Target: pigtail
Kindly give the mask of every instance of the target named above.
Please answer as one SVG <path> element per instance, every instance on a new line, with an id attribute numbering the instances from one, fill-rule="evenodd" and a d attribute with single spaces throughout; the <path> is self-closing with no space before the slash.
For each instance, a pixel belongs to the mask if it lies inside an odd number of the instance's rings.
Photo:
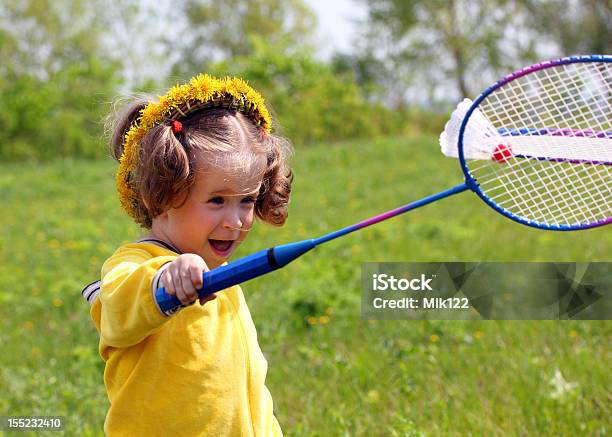
<path id="1" fill-rule="evenodd" d="M 146 134 L 142 140 L 139 149 L 137 158 L 138 162 L 134 167 L 134 171 L 130 176 L 132 185 L 139 195 L 134 204 L 136 222 L 146 228 L 150 228 L 152 224 L 152 218 L 162 213 L 177 201 L 178 197 L 186 193 L 191 184 L 193 177 L 191 170 L 193 163 L 186 151 L 184 145 L 188 142 L 184 137 L 184 130 L 173 132 L 173 124 L 158 124 Z M 119 110 L 114 110 L 105 121 L 105 131 L 109 139 L 109 150 L 112 156 L 118 161 L 122 155 L 126 132 L 138 121 L 142 111 L 151 100 L 150 96 L 140 95 L 137 99 L 127 104 Z M 115 108 L 121 104 L 122 100 L 115 102 Z M 178 130 L 175 125 L 174 130 Z"/>
<path id="2" fill-rule="evenodd" d="M 121 156 L 123 152 L 123 148 L 126 134 L 131 127 L 137 120 L 140 116 L 143 109 L 150 102 L 146 97 L 141 97 L 126 105 L 118 111 L 117 108 L 125 99 L 120 99 L 115 102 L 113 106 L 114 110 L 109 115 L 104 122 L 106 136 L 109 137 L 109 151 L 112 157 L 119 162 Z"/>
<path id="3" fill-rule="evenodd" d="M 291 190 L 291 186 L 293 178 L 293 172 L 288 168 L 287 163 L 290 148 L 288 144 L 279 137 L 273 135 L 269 135 L 263 140 L 269 144 L 269 150 L 266 169 L 261 189 L 255 205 L 255 214 L 261 219 L 273 225 L 282 226 L 285 222 L 288 216 L 288 206 Z"/>
<path id="4" fill-rule="evenodd" d="M 137 209 L 139 218 L 138 222 L 149 229 L 152 224 L 152 218 L 162 213 L 170 207 L 178 207 L 186 200 L 188 191 L 194 181 L 194 174 L 192 170 L 195 165 L 193 155 L 188 153 L 189 147 L 187 138 L 182 137 L 179 141 L 178 135 L 183 135 L 173 131 L 172 125 L 162 124 L 153 128 L 142 140 L 138 158 L 141 165 L 138 165 L 134 180 L 142 201 Z"/>

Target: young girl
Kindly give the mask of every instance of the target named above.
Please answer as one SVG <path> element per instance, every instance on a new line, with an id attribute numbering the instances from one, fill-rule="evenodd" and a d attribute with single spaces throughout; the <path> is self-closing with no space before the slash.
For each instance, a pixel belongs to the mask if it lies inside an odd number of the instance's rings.
<path id="1" fill-rule="evenodd" d="M 273 414 L 272 399 L 264 383 L 268 365 L 258 345 L 255 328 L 242 292 L 237 285 L 195 303 L 204 272 L 225 263 L 248 234 L 256 216 L 274 225 L 281 225 L 286 221 L 292 174 L 287 165 L 288 145 L 270 133 L 271 121 L 260 95 L 239 78 L 220 79 L 200 74 L 184 85 L 174 87 L 155 102 L 134 102 L 117 121 L 111 143 L 119 165 L 117 184 L 121 205 L 132 218 L 149 232 L 139 241 L 121 246 L 103 265 L 100 280 L 83 289 L 83 295 L 91 305 L 91 316 L 100 335 L 99 352 L 106 364 L 104 379 L 110 403 L 104 426 L 106 435 L 151 436 L 161 435 L 202 436 L 272 436 L 283 435 Z M 173 315 L 161 312 L 155 300 L 155 290 L 162 285 L 185 305 Z"/>

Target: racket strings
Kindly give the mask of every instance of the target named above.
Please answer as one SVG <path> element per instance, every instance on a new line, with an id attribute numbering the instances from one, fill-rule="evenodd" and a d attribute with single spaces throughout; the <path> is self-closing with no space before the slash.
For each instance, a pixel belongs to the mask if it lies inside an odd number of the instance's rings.
<path id="1" fill-rule="evenodd" d="M 549 223 L 554 222 L 554 218 L 560 216 L 564 217 L 569 221 L 573 220 L 576 223 L 592 221 L 594 217 L 589 215 L 590 207 L 587 199 L 580 197 L 576 198 L 575 204 L 571 204 L 567 199 L 573 198 L 574 193 L 570 190 L 573 186 L 572 181 L 566 181 L 562 180 L 558 183 L 549 176 L 547 172 L 546 175 L 538 179 L 544 184 L 550 184 L 535 192 L 542 194 L 536 199 L 529 199 L 539 201 L 545 206 L 548 213 L 540 217 L 540 221 Z M 582 187 L 589 196 L 591 200 L 597 201 L 592 194 L 596 187 L 595 186 L 589 187 L 587 183 Z M 550 194 L 557 200 L 553 208 L 547 200 L 549 199 L 543 194 Z M 547 189 L 553 181 L 556 189 Z M 529 178 L 530 181 L 534 179 Z"/>
<path id="2" fill-rule="evenodd" d="M 608 134 L 612 131 L 612 62 L 585 62 L 546 68 L 510 81 L 489 94 L 480 104 L 479 109 L 499 131 L 517 130 L 523 135 L 538 137 L 545 133 L 537 144 L 543 157 L 553 157 L 566 148 L 568 158 L 554 159 L 510 156 L 502 162 L 488 161 L 467 161 L 468 168 L 486 196 L 506 211 L 531 221 L 554 226 L 596 223 L 612 216 L 612 165 L 608 165 L 612 159 L 612 140 Z M 564 137 L 563 148 L 555 147 L 555 137 L 547 132 Z M 571 156 L 593 156 L 593 161 L 573 161 Z M 579 148 L 583 150 L 576 155 L 570 150 Z M 594 136 L 599 137 L 591 143 L 587 140 Z M 571 141 L 571 137 L 579 137 L 575 144 Z M 601 157 L 604 164 L 597 163 Z"/>
<path id="3" fill-rule="evenodd" d="M 587 99 L 585 95 L 581 96 L 573 91 L 582 84 L 578 81 L 579 75 L 572 75 L 569 71 L 566 76 L 571 80 L 563 81 L 561 88 L 567 92 L 563 94 L 559 94 L 559 98 L 566 97 L 571 99 L 567 108 L 559 107 L 567 110 L 560 116 L 568 116 L 573 126 L 580 126 L 583 122 L 587 128 L 593 126 L 600 118 L 592 108 L 592 102 L 597 103 L 597 108 L 601 113 L 601 115 L 606 115 L 599 108 L 599 101 L 605 101 L 608 93 L 605 87 L 586 87 L 585 92 L 590 94 Z M 582 70 L 585 77 L 585 85 L 593 81 L 591 75 L 593 68 L 586 70 L 584 64 Z M 546 69 L 544 71 L 552 82 L 554 79 Z M 576 112 L 582 108 L 588 111 Z M 594 88 L 598 89 L 597 95 L 593 91 Z M 604 127 L 600 124 L 599 128 L 603 131 Z M 565 66 L 563 68 L 567 71 L 569 67 Z M 552 91 L 553 95 L 556 91 L 553 87 Z M 585 105 L 585 99 L 589 104 Z M 577 118 L 578 114 L 582 118 Z M 579 98 L 583 99 L 582 102 Z"/>
<path id="4" fill-rule="evenodd" d="M 575 115 L 578 104 L 574 101 L 567 101 L 573 95 L 567 92 L 568 85 L 564 84 L 561 91 L 551 88 L 552 78 L 546 69 L 548 80 L 544 82 L 540 80 L 538 85 L 531 84 L 525 85 L 519 81 L 490 95 L 487 102 L 480 107 L 479 111 L 489 118 L 496 118 L 503 127 L 499 129 L 502 136 L 521 136 L 511 140 L 515 147 L 515 153 L 523 156 L 572 161 L 586 160 L 592 162 L 600 162 L 612 165 L 612 151 L 607 140 L 612 138 L 612 132 L 603 129 L 610 126 L 604 126 L 599 130 L 570 128 L 569 126 L 593 126 L 593 121 L 589 119 L 578 120 Z M 503 143 L 505 139 L 500 138 L 497 129 L 486 131 L 479 129 L 480 144 L 490 144 L 491 150 L 499 143 Z M 610 106 L 606 93 L 590 93 L 589 100 L 597 105 L 597 109 L 591 112 L 598 112 L 602 115 L 610 113 L 610 109 L 603 109 L 605 105 Z M 519 114 L 536 114 L 541 127 L 537 128 L 514 123 Z M 570 122 L 563 128 L 554 128 L 555 122 L 564 118 L 570 118 Z M 565 99 L 567 108 L 559 114 L 559 105 L 554 99 Z M 575 79 L 572 72 L 572 87 L 582 85 L 582 81 Z M 464 144 L 471 144 L 468 138 L 464 137 Z M 552 107 L 552 111 L 544 111 L 547 107 Z M 600 115 L 595 115 L 596 119 L 602 119 Z M 480 159 L 477 155 L 470 159 Z M 594 82 L 593 78 L 585 82 Z M 600 85 L 605 84 L 598 79 Z M 466 133 L 472 130 L 466 128 Z M 538 91 L 544 89 L 546 93 Z"/>
<path id="5" fill-rule="evenodd" d="M 508 184 L 504 184 L 504 189 L 512 193 L 517 208 L 523 217 L 527 215 L 521 206 L 533 204 L 542 205 L 541 212 L 555 212 L 551 215 L 539 214 L 529 211 L 531 216 L 547 223 L 555 223 L 554 217 L 563 217 L 568 221 L 573 218 L 575 223 L 597 221 L 599 216 L 607 217 L 608 212 L 603 207 L 609 194 L 609 188 L 607 193 L 600 189 L 597 183 L 590 173 L 586 172 L 579 180 L 579 186 L 564 172 L 551 173 L 549 168 L 545 167 L 543 171 L 538 166 L 542 163 L 527 164 L 524 159 L 524 165 L 520 166 L 521 172 L 519 181 L 528 181 L 528 183 L 516 184 L 509 188 Z M 508 202 L 498 199 L 500 205 L 509 209 Z M 585 193 L 584 197 L 580 197 L 575 194 Z M 556 163 L 556 166 L 563 165 L 572 165 Z M 554 202 L 548 202 L 551 198 Z M 511 180 L 508 175 L 506 179 Z M 545 222 L 543 217 L 547 217 Z"/>
<path id="6" fill-rule="evenodd" d="M 527 136 L 537 136 L 548 131 L 555 134 L 565 136 L 573 136 L 571 132 L 576 131 L 582 139 L 588 131 L 579 127 L 591 127 L 595 124 L 599 124 L 599 130 L 592 131 L 606 137 L 612 136 L 612 132 L 606 132 L 611 126 L 605 126 L 596 120 L 603 118 L 595 114 L 589 119 L 583 118 L 579 120 L 574 111 L 568 110 L 563 113 L 554 113 L 559 110 L 553 107 L 553 111 L 544 111 L 549 105 L 558 105 L 554 102 L 546 102 L 541 95 L 535 96 L 529 104 L 525 103 L 523 97 L 513 88 L 511 92 L 514 97 L 502 99 L 498 93 L 491 96 L 498 101 L 502 116 L 488 108 L 482 110 L 488 117 L 497 119 L 500 125 L 524 131 Z M 604 114 L 612 109 L 605 93 L 594 97 L 598 107 L 598 112 Z M 520 123 L 520 119 L 515 114 L 534 114 L 541 128 L 535 128 L 524 123 Z M 505 109 L 510 105 L 517 105 L 513 110 Z M 559 120 L 567 120 L 565 125 L 559 123 Z M 608 108 L 602 109 L 604 104 L 604 100 Z M 514 103 L 515 99 L 519 99 L 519 103 Z M 546 141 L 551 138 L 541 138 Z M 552 130 L 551 126 L 558 126 Z M 535 104 L 533 100 L 539 100 Z"/>
<path id="7" fill-rule="evenodd" d="M 588 211 L 593 208 L 582 199 L 577 206 L 567 201 L 568 197 L 567 185 L 558 184 L 558 190 L 551 190 L 545 185 L 539 186 L 534 183 L 532 176 L 538 172 L 527 173 L 524 168 L 520 168 L 525 180 L 529 181 L 528 185 L 516 186 L 508 173 L 500 174 L 490 181 L 482 183 L 481 187 L 490 197 L 494 198 L 497 204 L 504 209 L 514 209 L 517 214 L 524 217 L 530 217 L 544 223 L 555 224 L 555 217 L 563 216 L 578 223 L 583 222 L 596 221 L 598 217 L 580 211 Z M 598 199 L 592 193 L 598 191 L 594 181 L 589 185 L 585 185 L 591 200 L 600 206 L 609 194 L 601 193 Z M 537 180 L 544 184 L 557 181 L 549 177 L 539 177 Z M 557 199 L 553 207 L 547 201 L 547 196 L 553 195 Z M 598 205 L 595 210 L 605 216 L 606 212 Z M 539 212 L 533 208 L 543 205 Z M 489 186 L 493 183 L 499 183 L 495 186 Z M 503 198 L 506 193 L 508 198 Z M 531 194 L 527 197 L 525 193 Z"/>
<path id="8" fill-rule="evenodd" d="M 528 75 L 529 81 L 518 79 L 499 89 L 490 96 L 493 100 L 488 100 L 488 105 L 480 108 L 487 116 L 495 116 L 503 126 L 508 126 L 520 119 L 522 115 L 530 112 L 538 114 L 543 127 L 547 128 L 558 122 L 560 116 L 564 118 L 572 114 L 572 106 L 564 102 L 564 98 L 572 98 L 576 107 L 584 106 L 584 102 L 577 102 L 575 90 L 587 83 L 597 82 L 599 86 L 597 91 L 590 90 L 591 100 L 599 106 L 601 102 L 608 105 L 598 109 L 605 121 L 609 115 L 610 103 L 606 98 L 612 94 L 609 76 L 605 78 L 601 71 L 593 72 L 593 67 L 586 70 L 590 64 L 582 64 L 582 70 L 574 72 L 568 67 L 581 68 L 574 64 L 553 69 L 548 69 L 538 72 L 548 80 L 544 80 L 536 74 Z M 592 128 L 592 120 L 588 119 L 583 123 L 578 123 L 575 118 L 573 123 L 566 126 L 573 127 L 582 124 Z M 560 79 L 558 72 L 553 75 L 549 70 L 558 70 L 564 68 L 566 74 Z M 599 78 L 595 82 L 592 77 L 595 73 Z M 566 91 L 565 95 L 561 93 L 561 88 Z M 589 111 L 589 115 L 594 115 L 593 111 Z M 506 114 L 505 118 L 500 116 Z M 585 77 L 590 80 L 585 81 Z"/>
<path id="9" fill-rule="evenodd" d="M 544 223 L 553 224 L 586 223 L 592 223 L 610 216 L 610 212 L 601 205 L 609 200 L 610 193 L 598 190 L 598 185 L 592 182 L 582 185 L 583 191 L 579 194 L 588 193 L 583 197 L 575 197 L 575 190 L 567 189 L 570 185 L 560 185 L 558 190 L 549 190 L 546 185 L 537 186 L 532 183 L 513 188 L 508 188 L 513 186 L 510 177 L 500 179 L 505 190 L 509 195 L 509 199 L 499 195 L 495 196 L 495 202 L 505 209 L 524 217 Z M 542 184 L 548 182 L 552 179 L 541 177 Z M 558 178 L 552 182 L 559 183 Z"/>
<path id="10" fill-rule="evenodd" d="M 553 217 L 556 215 L 552 210 L 549 203 L 545 203 L 546 195 L 555 194 L 548 190 L 545 185 L 536 185 L 533 179 L 526 177 L 527 173 L 520 167 L 524 177 L 523 180 L 528 181 L 528 184 L 522 185 L 516 189 L 508 188 L 507 184 L 505 189 L 516 195 L 512 199 L 512 201 L 521 216 L 532 216 L 540 221 L 546 220 L 547 217 Z M 564 202 L 562 201 L 557 203 L 557 210 L 562 210 L 564 206 Z M 505 207 L 507 202 L 500 201 L 499 205 Z M 536 182 L 546 182 L 543 177 Z M 537 209 L 540 204 L 544 205 L 544 208 Z M 524 194 L 528 192 L 532 195 L 528 197 Z M 508 173 L 505 178 L 510 180 Z M 561 192 L 557 194 L 565 194 Z"/>

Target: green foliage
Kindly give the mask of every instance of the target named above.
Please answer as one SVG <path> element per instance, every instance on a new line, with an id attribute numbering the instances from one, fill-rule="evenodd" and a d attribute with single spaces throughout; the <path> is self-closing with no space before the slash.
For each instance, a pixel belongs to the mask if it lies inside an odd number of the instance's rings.
<path id="1" fill-rule="evenodd" d="M 111 60 L 101 49 L 101 29 L 86 7 L 85 2 L 49 2 L 42 0 L 3 5 L 0 9 L 0 52 L 4 55 L 0 75 L 0 160 L 48 159 L 71 156 L 90 157 L 103 156 L 106 152 L 100 141 L 103 115 L 109 110 L 109 102 L 119 83 L 119 64 Z"/>
<path id="2" fill-rule="evenodd" d="M 424 116 L 415 111 L 393 112 L 383 105 L 369 102 L 364 98 L 351 71 L 335 71 L 331 66 L 315 60 L 307 50 L 289 52 L 282 47 L 273 47 L 254 37 L 253 44 L 256 50 L 249 56 L 241 56 L 211 65 L 211 71 L 218 75 L 236 75 L 245 78 L 263 93 L 280 127 L 280 131 L 298 145 L 355 138 L 369 138 L 381 135 L 413 133 L 417 131 L 426 131 L 441 128 L 440 118 Z M 426 123 L 417 126 L 421 120 Z"/>
<path id="3" fill-rule="evenodd" d="M 360 88 L 361 92 L 366 100 L 373 102 L 377 101 L 377 97 L 384 94 L 384 90 L 381 84 L 380 76 L 384 70 L 384 63 L 379 59 L 370 51 L 356 54 L 336 53 L 332 56 L 330 64 L 334 72 L 343 75 L 352 73 L 355 77 L 356 82 Z"/>
<path id="4" fill-rule="evenodd" d="M 467 0 L 360 0 L 368 9 L 368 32 L 359 55 L 365 58 L 374 55 L 384 67 L 376 74 L 376 82 L 383 85 L 391 99 L 398 97 L 393 107 L 401 107 L 406 100 L 405 90 L 409 89 L 416 93 L 425 88 L 429 102 L 448 99 L 447 94 L 472 97 L 501 76 L 530 63 L 551 57 L 575 54 L 609 53 L 612 48 L 612 3 L 608 0 L 521 0 L 517 1 Z"/>
<path id="5" fill-rule="evenodd" d="M 360 271 L 362 262 L 405 261 L 605 261 L 612 252 L 607 228 L 576 232 L 546 232 L 517 224 L 495 213 L 474 195 L 464 193 L 328 243 L 278 271 L 242 286 L 258 330 L 258 339 L 269 363 L 267 383 L 274 400 L 275 412 L 286 436 L 448 435 L 605 435 L 610 426 L 610 372 L 612 325 L 611 321 L 518 322 L 506 321 L 367 321 L 360 318 Z M 100 435 L 108 403 L 103 383 L 103 363 L 97 352 L 98 336 L 79 290 L 99 276 L 100 266 L 120 243 L 137 239 L 141 231 L 120 209 L 114 187 L 115 164 L 111 160 L 93 161 L 62 160 L 46 164 L 0 164 L 0 189 L 5 209 L 0 235 L 0 409 L 10 415 L 66 415 L 66 435 Z M 288 223 L 282 229 L 258 223 L 235 257 L 243 256 L 265 247 L 314 237 L 459 183 L 462 176 L 456 161 L 439 155 L 436 137 L 428 136 L 409 140 L 394 138 L 320 146 L 299 150 L 293 163 L 296 176 Z M 562 393 L 552 384 L 558 371 L 575 388 Z"/>
<path id="6" fill-rule="evenodd" d="M 222 2 L 210 0 L 185 0 L 179 2 L 188 24 L 186 31 L 190 37 L 182 39 L 180 46 L 176 47 L 175 41 L 169 41 L 171 50 L 179 50 L 181 54 L 180 60 L 174 64 L 173 74 L 191 76 L 204 70 L 215 60 L 249 56 L 256 50 L 253 41 L 259 39 L 273 46 L 298 47 L 298 48 L 309 47 L 312 33 L 316 26 L 316 16 L 303 0 L 227 0 Z"/>
<path id="7" fill-rule="evenodd" d="M 608 0 L 549 0 L 545 2 L 534 0 L 520 0 L 519 3 L 525 6 L 527 12 L 526 16 L 530 28 L 534 29 L 540 37 L 557 44 L 560 48 L 562 54 L 608 54 L 612 52 L 612 2 Z"/>
<path id="8" fill-rule="evenodd" d="M 101 143 L 102 120 L 109 107 L 106 103 L 112 94 L 114 83 L 108 79 L 113 70 L 100 65 L 98 61 L 94 60 L 86 65 L 74 65 L 54 74 L 48 80 L 40 80 L 31 76 L 15 77 L 13 81 L 2 82 L 0 86 L 0 100 L 4 103 L 0 109 L 0 160 L 47 159 L 72 156 L 89 157 L 99 157 L 107 154 Z M 92 88 L 97 90 L 92 97 Z"/>
<path id="9" fill-rule="evenodd" d="M 110 9 L 106 0 L 26 0 L 17 2 L 0 2 L 0 160 L 43 160 L 61 157 L 99 157 L 108 154 L 102 140 L 102 123 L 114 96 L 128 87 L 160 93 L 168 81 L 185 80 L 199 71 L 243 76 L 263 92 L 278 123 L 277 128 L 296 145 L 390 135 L 410 135 L 441 131 L 450 100 L 455 101 L 458 94 L 473 95 L 501 75 L 540 57 L 541 48 L 552 48 L 561 54 L 610 51 L 612 7 L 608 0 L 492 1 L 361 0 L 368 8 L 366 42 L 350 54 L 336 54 L 329 63 L 316 60 L 312 40 L 317 18 L 304 0 L 223 1 L 181 0 L 173 3 L 169 15 L 156 5 L 129 0 L 117 0 Z M 146 59 L 150 64 L 175 62 L 169 77 L 144 78 Z M 148 50 L 136 54 L 130 43 L 135 38 Z M 176 34 L 158 30 L 171 25 Z M 185 29 L 178 28 L 184 18 Z"/>
<path id="10" fill-rule="evenodd" d="M 393 94 L 398 95 L 392 84 L 400 83 L 405 87 L 429 88 L 431 101 L 436 98 L 435 91 L 441 85 L 446 85 L 445 91 L 454 88 L 459 96 L 472 97 L 501 75 L 508 72 L 517 58 L 522 59 L 528 50 L 530 42 L 521 37 L 521 32 L 529 33 L 528 29 L 518 26 L 524 16 L 514 1 L 471 0 L 433 1 L 429 0 L 361 0 L 368 7 L 369 27 L 367 47 L 385 62 L 386 69 L 380 76 Z M 405 97 L 402 92 L 396 106 L 400 106 Z"/>

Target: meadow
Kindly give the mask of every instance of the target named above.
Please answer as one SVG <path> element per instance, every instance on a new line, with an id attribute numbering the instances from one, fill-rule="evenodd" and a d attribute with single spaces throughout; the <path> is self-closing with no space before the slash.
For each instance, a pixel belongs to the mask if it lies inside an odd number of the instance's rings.
<path id="1" fill-rule="evenodd" d="M 360 317 L 360 279 L 362 262 L 396 261 L 611 261 L 611 227 L 579 232 L 546 232 L 519 225 L 497 214 L 474 195 L 465 192 L 322 246 L 281 270 L 242 285 L 258 331 L 259 342 L 269 363 L 267 384 L 274 398 L 276 415 L 286 436 L 588 435 L 601 437 L 610 431 L 612 404 L 610 373 L 612 330 L 611 321 L 366 321 Z M 109 159 L 96 161 L 65 160 L 42 164 L 0 164 L 0 195 L 4 212 L 0 232 L 0 415 L 65 415 L 67 435 L 101 435 L 108 403 L 103 383 L 103 363 L 97 352 L 98 337 L 80 292 L 85 285 L 99 278 L 100 265 L 121 243 L 137 239 L 143 232 L 120 211 L 114 187 L 115 163 Z M 288 223 L 280 229 L 258 223 L 236 257 L 273 245 L 315 237 L 462 182 L 462 175 L 456 160 L 441 156 L 434 136 L 315 145 L 297 150 L 293 159 L 295 181 Z"/>

